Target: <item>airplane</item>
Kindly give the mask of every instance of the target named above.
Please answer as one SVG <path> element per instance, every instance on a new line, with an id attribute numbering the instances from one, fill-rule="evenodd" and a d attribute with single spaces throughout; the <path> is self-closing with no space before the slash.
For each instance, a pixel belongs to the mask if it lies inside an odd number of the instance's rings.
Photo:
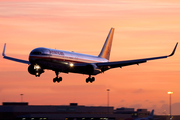
<path id="1" fill-rule="evenodd" d="M 144 118 L 127 118 L 123 120 L 153 120 L 154 110 L 155 109 L 153 109 L 149 116 Z"/>
<path id="2" fill-rule="evenodd" d="M 109 61 L 112 43 L 113 40 L 114 28 L 111 28 L 100 53 L 98 56 L 95 56 L 84 54 L 72 52 L 61 50 L 39 47 L 32 50 L 29 55 L 29 61 L 7 56 L 5 54 L 6 47 L 6 43 L 5 42 L 3 52 L 2 54 L 3 58 L 14 61 L 22 63 L 27 64 L 29 65 L 28 70 L 29 73 L 38 77 L 43 73 L 45 69 L 51 70 L 55 72 L 56 76 L 53 80 L 54 83 L 62 81 L 62 77 L 58 77 L 60 72 L 65 73 L 76 73 L 89 75 L 90 76 L 86 79 L 86 83 L 95 81 L 95 77 L 91 77 L 92 75 L 96 75 L 100 73 L 103 73 L 108 70 L 114 68 L 118 68 L 116 67 L 122 68 L 122 67 L 136 64 L 139 65 L 140 63 L 144 63 L 150 60 L 160 59 L 165 58 L 167 58 L 174 55 L 178 42 L 176 44 L 171 54 L 169 55 L 164 56 L 154 57 L 139 59 L 120 61 L 115 61 L 111 62 Z"/>

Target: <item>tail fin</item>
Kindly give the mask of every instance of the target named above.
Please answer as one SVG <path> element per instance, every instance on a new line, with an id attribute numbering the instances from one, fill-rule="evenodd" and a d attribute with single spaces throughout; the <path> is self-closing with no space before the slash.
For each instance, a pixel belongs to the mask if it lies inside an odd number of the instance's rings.
<path id="1" fill-rule="evenodd" d="M 109 33 L 107 37 L 103 47 L 98 57 L 101 57 L 106 59 L 109 60 L 111 49 L 113 39 L 114 29 L 115 28 L 111 28 Z"/>
<path id="2" fill-rule="evenodd" d="M 154 111 L 154 109 L 153 109 L 149 116 L 148 117 L 148 118 L 153 119 Z"/>

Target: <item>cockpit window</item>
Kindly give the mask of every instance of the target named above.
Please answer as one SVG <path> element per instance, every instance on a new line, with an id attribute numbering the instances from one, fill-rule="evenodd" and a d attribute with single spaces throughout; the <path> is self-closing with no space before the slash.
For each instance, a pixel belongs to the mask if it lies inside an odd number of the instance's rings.
<path id="1" fill-rule="evenodd" d="M 32 54 L 37 55 L 41 55 L 41 52 L 32 52 Z"/>
<path id="2" fill-rule="evenodd" d="M 33 55 L 49 55 L 49 51 L 47 49 L 41 48 L 37 48 L 33 50 L 32 50 L 30 54 Z"/>

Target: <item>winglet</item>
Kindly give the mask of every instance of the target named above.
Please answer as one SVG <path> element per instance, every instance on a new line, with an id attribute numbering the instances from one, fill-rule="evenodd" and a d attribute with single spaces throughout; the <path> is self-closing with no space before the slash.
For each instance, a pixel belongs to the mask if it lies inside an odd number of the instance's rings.
<path id="1" fill-rule="evenodd" d="M 168 57 L 173 56 L 176 50 L 178 43 L 179 42 L 177 42 L 172 53 L 169 55 L 168 56 Z"/>
<path id="2" fill-rule="evenodd" d="M 14 61 L 27 64 L 30 64 L 30 62 L 26 60 L 19 59 L 11 57 L 9 57 L 5 55 L 6 44 L 5 42 L 2 54 L 3 58 Z"/>
<path id="3" fill-rule="evenodd" d="M 4 58 L 5 54 L 6 44 L 5 42 L 3 51 L 2 55 Z"/>

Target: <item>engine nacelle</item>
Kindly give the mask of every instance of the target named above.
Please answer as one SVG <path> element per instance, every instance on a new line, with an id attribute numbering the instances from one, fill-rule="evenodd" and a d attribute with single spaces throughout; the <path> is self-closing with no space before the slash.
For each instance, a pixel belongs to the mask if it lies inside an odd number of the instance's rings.
<path id="1" fill-rule="evenodd" d="M 93 75 L 95 75 L 101 72 L 101 70 L 94 64 L 89 64 L 87 65 L 86 65 L 84 70 L 86 74 Z"/>
<path id="2" fill-rule="evenodd" d="M 45 71 L 38 65 L 30 65 L 28 68 L 28 72 L 33 75 L 40 76 L 40 74 L 41 74 Z"/>
<path id="3" fill-rule="evenodd" d="M 34 65 L 30 65 L 28 68 L 28 72 L 33 75 L 35 75 L 36 72 L 34 68 Z"/>

